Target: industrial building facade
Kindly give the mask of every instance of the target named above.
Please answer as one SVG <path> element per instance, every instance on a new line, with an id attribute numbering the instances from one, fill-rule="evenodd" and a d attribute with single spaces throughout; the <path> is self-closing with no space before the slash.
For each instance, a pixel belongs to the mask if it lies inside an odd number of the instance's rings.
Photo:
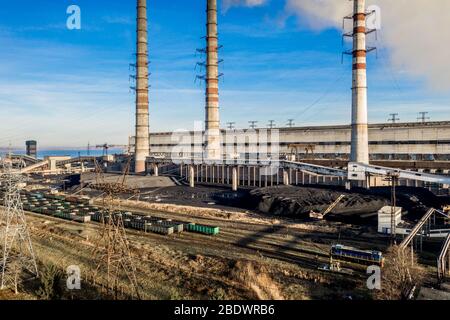
<path id="1" fill-rule="evenodd" d="M 440 122 L 410 123 L 394 123 L 373 124 L 369 125 L 369 151 L 371 160 L 399 160 L 450 161 L 450 120 Z M 278 144 L 277 149 L 281 157 L 297 153 L 297 159 L 340 159 L 345 160 L 349 158 L 351 143 L 351 125 L 339 125 L 337 126 L 316 126 L 273 129 L 278 131 Z M 173 153 L 174 148 L 180 145 L 180 141 L 176 140 L 179 135 L 171 132 L 150 133 L 150 151 L 152 155 L 169 155 Z M 223 135 L 232 136 L 235 131 L 222 131 Z M 131 151 L 134 147 L 134 136 L 130 139 Z M 245 144 L 248 148 L 253 142 L 246 140 Z M 256 129 L 256 132 L 268 130 L 270 136 L 270 129 Z M 193 136 L 197 133 L 191 132 L 186 134 Z M 268 146 L 273 148 L 269 139 Z M 237 142 L 243 140 L 236 137 Z"/>

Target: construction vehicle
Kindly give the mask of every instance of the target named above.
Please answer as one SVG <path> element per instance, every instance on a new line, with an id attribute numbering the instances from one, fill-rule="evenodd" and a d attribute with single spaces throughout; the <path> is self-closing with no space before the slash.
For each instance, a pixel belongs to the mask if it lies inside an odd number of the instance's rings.
<path id="1" fill-rule="evenodd" d="M 323 220 L 325 216 L 331 212 L 345 197 L 347 195 L 342 194 L 327 208 L 321 213 L 316 213 L 318 212 L 311 211 L 309 215 L 311 219 Z"/>

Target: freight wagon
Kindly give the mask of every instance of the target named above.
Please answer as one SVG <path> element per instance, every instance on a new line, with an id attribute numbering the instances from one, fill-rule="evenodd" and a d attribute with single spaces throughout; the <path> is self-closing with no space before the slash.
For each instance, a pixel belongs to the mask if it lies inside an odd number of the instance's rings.
<path id="1" fill-rule="evenodd" d="M 194 223 L 190 223 L 185 225 L 186 229 L 186 231 L 191 232 L 200 233 L 208 235 L 215 235 L 219 234 L 219 227 L 208 226 L 204 225 L 199 225 Z"/>

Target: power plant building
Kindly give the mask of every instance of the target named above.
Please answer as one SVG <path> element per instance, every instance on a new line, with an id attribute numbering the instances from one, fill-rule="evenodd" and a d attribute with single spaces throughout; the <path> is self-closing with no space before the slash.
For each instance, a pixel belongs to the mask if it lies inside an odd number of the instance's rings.
<path id="1" fill-rule="evenodd" d="M 368 128 L 369 136 L 369 151 L 371 160 L 399 160 L 450 161 L 450 121 L 442 121 L 440 122 L 432 122 L 390 123 L 370 124 Z M 299 155 L 297 160 L 306 159 L 339 159 L 348 160 L 350 156 L 351 144 L 351 125 L 336 125 L 334 126 L 315 126 L 284 128 L 279 128 L 279 142 L 277 148 L 281 156 L 295 154 Z M 170 156 L 175 146 L 179 145 L 171 132 L 150 133 L 150 143 L 151 155 L 163 155 Z M 222 134 L 235 135 L 233 130 L 228 131 L 222 130 Z M 130 140 L 131 149 L 134 150 L 134 136 Z"/>

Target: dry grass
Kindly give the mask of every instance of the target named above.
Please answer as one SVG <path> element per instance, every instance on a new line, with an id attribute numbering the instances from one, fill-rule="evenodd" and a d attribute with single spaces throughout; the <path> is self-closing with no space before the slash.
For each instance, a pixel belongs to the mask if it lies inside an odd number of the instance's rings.
<path id="1" fill-rule="evenodd" d="M 280 290 L 278 286 L 269 275 L 265 267 L 258 265 L 249 261 L 237 261 L 231 273 L 232 277 L 241 284 L 252 292 L 255 297 L 260 300 L 282 300 L 284 299 L 280 292 Z"/>

